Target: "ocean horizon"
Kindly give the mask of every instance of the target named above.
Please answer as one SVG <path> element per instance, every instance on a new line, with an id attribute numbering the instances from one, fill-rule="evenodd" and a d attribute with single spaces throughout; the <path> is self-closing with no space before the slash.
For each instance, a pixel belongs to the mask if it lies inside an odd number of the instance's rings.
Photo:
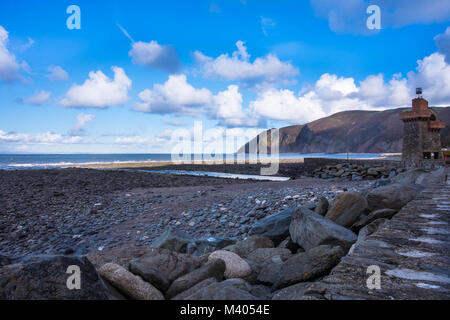
<path id="1" fill-rule="evenodd" d="M 172 161 L 171 154 L 155 154 L 150 154 L 0 154 L 0 169 L 6 170 L 21 169 L 34 169 L 61 168 L 84 165 L 99 164 L 122 163 L 166 162 Z M 308 157 L 346 159 L 347 153 L 336 153 L 332 154 L 322 153 L 296 154 L 298 153 L 279 153 L 279 159 L 300 159 Z M 375 159 L 380 158 L 384 155 L 380 153 L 349 153 L 348 155 L 349 159 Z M 233 154 L 234 160 L 253 160 L 258 156 L 254 154 L 239 155 Z M 258 159 L 263 159 L 272 156 L 268 155 Z M 194 160 L 195 156 L 193 153 L 190 158 Z M 221 155 L 224 159 L 228 155 Z M 212 159 L 203 158 L 207 161 Z"/>

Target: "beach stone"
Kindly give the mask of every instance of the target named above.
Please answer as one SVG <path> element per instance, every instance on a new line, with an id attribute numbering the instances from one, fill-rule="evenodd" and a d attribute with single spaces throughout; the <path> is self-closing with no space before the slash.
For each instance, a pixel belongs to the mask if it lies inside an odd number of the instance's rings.
<path id="1" fill-rule="evenodd" d="M 348 192 L 344 192 L 337 195 L 334 199 L 325 217 L 344 227 L 350 227 L 367 208 L 368 206 L 366 199 L 361 195 L 357 193 Z"/>
<path id="2" fill-rule="evenodd" d="M 192 287 L 172 298 L 171 300 L 184 300 L 202 289 L 207 287 L 210 285 L 218 282 L 217 279 L 213 278 L 208 278 L 198 283 Z"/>
<path id="3" fill-rule="evenodd" d="M 170 286 L 166 294 L 167 298 L 171 298 L 201 282 L 209 278 L 214 278 L 218 281 L 221 281 L 223 278 L 226 266 L 224 261 L 220 259 L 215 259 L 206 263 L 206 264 L 199 268 L 175 280 Z"/>
<path id="4" fill-rule="evenodd" d="M 86 257 L 58 256 L 32 256 L 14 264 L 10 264 L 0 267 L 0 300 L 85 300 L 89 299 L 102 300 L 107 300 L 113 298 L 106 285 L 102 280 L 92 264 Z M 71 274 L 67 273 L 69 266 L 78 266 L 80 269 L 80 289 L 69 290 L 66 284 Z"/>
<path id="5" fill-rule="evenodd" d="M 312 282 L 302 282 L 282 289 L 274 292 L 272 298 L 272 300 L 303 300 L 305 294 L 310 286 L 311 286 Z"/>
<path id="6" fill-rule="evenodd" d="M 251 286 L 241 279 L 230 279 L 225 281 L 217 283 L 214 283 L 206 287 L 201 289 L 189 297 L 185 298 L 185 300 L 257 300 L 257 298 L 249 293 Z"/>
<path id="7" fill-rule="evenodd" d="M 164 300 L 163 294 L 157 289 L 149 283 L 142 280 L 140 277 L 133 274 L 121 266 L 113 263 L 108 263 L 99 268 L 99 273 L 112 285 L 116 288 L 122 293 L 126 296 L 132 299 L 139 300 Z"/>
<path id="8" fill-rule="evenodd" d="M 294 212 L 290 227 L 291 239 L 306 250 L 325 244 L 340 245 L 344 250 L 348 250 L 353 243 L 356 242 L 357 238 L 356 234 L 326 218 L 321 216 L 314 212 L 304 207 L 299 207 Z"/>
<path id="9" fill-rule="evenodd" d="M 294 209 L 290 208 L 274 214 L 270 215 L 258 221 L 250 230 L 249 235 L 258 235 L 270 238 L 276 246 L 289 235 L 289 227 L 291 220 L 292 214 Z"/>
<path id="10" fill-rule="evenodd" d="M 290 250 L 282 248 L 259 248 L 254 251 L 250 254 L 248 255 L 247 259 L 257 264 L 262 265 L 263 265 L 274 262 L 271 260 L 277 257 L 277 260 L 285 261 L 292 256 L 292 254 Z"/>
<path id="11" fill-rule="evenodd" d="M 246 239 L 238 242 L 227 250 L 234 252 L 242 258 L 246 258 L 249 254 L 257 249 L 262 248 L 273 248 L 274 244 L 271 239 L 266 237 L 260 236 L 251 236 Z"/>
<path id="12" fill-rule="evenodd" d="M 272 298 L 272 293 L 270 287 L 269 287 L 262 285 L 253 285 L 249 293 L 254 296 L 260 299 L 265 300 L 271 300 Z"/>
<path id="13" fill-rule="evenodd" d="M 3 255 L 0 255 L 0 267 L 3 266 L 7 265 L 12 263 L 13 259 L 11 257 Z"/>
<path id="14" fill-rule="evenodd" d="M 391 184 L 373 190 L 367 194 L 367 198 L 368 206 L 371 211 L 388 208 L 393 209 L 398 211 L 400 209 L 409 202 L 415 198 L 417 194 L 421 189 L 419 186 L 410 184 Z"/>
<path id="15" fill-rule="evenodd" d="M 317 213 L 322 216 L 325 216 L 327 212 L 329 205 L 328 199 L 322 196 L 319 199 L 318 203 L 315 209 L 313 210 Z"/>
<path id="16" fill-rule="evenodd" d="M 211 260 L 216 259 L 220 259 L 224 261 L 226 265 L 225 276 L 226 279 L 235 278 L 243 278 L 250 275 L 252 272 L 250 265 L 244 260 L 236 254 L 232 252 L 223 250 L 219 250 L 210 254 L 208 259 Z"/>
<path id="17" fill-rule="evenodd" d="M 362 228 L 372 222 L 378 219 L 384 218 L 389 219 L 397 213 L 397 211 L 393 209 L 380 209 L 372 212 L 368 215 L 354 223 L 350 229 L 354 232 L 357 233 Z"/>
<path id="18" fill-rule="evenodd" d="M 206 262 L 206 257 L 198 257 L 184 254 L 180 254 L 169 250 L 161 250 L 158 254 L 147 256 L 143 256 L 139 258 L 132 260 L 129 265 L 129 270 L 133 273 L 140 276 L 146 281 L 150 283 L 163 292 L 166 292 L 169 287 L 171 282 L 180 277 L 193 271 L 198 268 L 204 263 Z"/>
<path id="19" fill-rule="evenodd" d="M 273 288 L 278 289 L 292 285 L 296 283 L 309 280 L 329 270 L 339 262 L 341 257 L 345 254 L 342 248 L 338 246 L 323 245 L 314 248 L 303 253 L 296 254 L 282 264 L 278 279 Z"/>

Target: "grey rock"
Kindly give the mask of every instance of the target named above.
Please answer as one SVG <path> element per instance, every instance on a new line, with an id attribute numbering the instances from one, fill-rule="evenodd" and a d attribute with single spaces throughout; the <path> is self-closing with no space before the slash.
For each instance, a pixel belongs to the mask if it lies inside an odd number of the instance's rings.
<path id="1" fill-rule="evenodd" d="M 410 184 L 391 184 L 383 187 L 377 188 L 373 190 L 367 194 L 367 200 L 370 211 L 374 211 L 380 209 L 388 208 L 398 210 L 400 209 L 410 201 L 414 199 L 419 191 L 421 190 L 421 187 L 416 185 Z"/>
<path id="2" fill-rule="evenodd" d="M 269 285 L 271 286 L 277 282 L 279 278 L 283 262 L 273 262 L 268 264 L 267 264 L 263 267 L 258 275 L 257 279 L 257 283 L 260 283 L 265 285 Z"/>
<path id="3" fill-rule="evenodd" d="M 312 282 L 301 282 L 303 283 L 298 283 L 294 285 L 284 288 L 273 293 L 272 300 L 304 300 L 304 296 L 310 286 L 311 286 Z"/>
<path id="4" fill-rule="evenodd" d="M 366 210 L 368 205 L 366 199 L 361 195 L 357 193 L 348 192 L 344 192 L 337 195 L 334 199 L 330 207 L 327 212 L 326 217 L 327 218 L 342 226 L 346 227 L 350 227 L 358 218 L 362 212 Z"/>
<path id="5" fill-rule="evenodd" d="M 277 247 L 278 248 L 283 248 L 287 249 L 291 251 L 291 253 L 296 253 L 299 251 L 297 250 L 304 251 L 298 244 L 292 241 L 291 237 L 288 237 L 280 243 Z"/>
<path id="6" fill-rule="evenodd" d="M 257 249 L 262 248 L 273 248 L 274 244 L 270 238 L 261 236 L 251 236 L 246 239 L 238 242 L 233 246 L 228 248 L 228 250 L 233 252 L 240 256 L 240 257 L 245 258 L 252 252 Z"/>
<path id="7" fill-rule="evenodd" d="M 327 212 L 329 205 L 328 199 L 322 196 L 319 199 L 318 203 L 314 211 L 320 215 L 323 216 L 325 216 Z"/>
<path id="8" fill-rule="evenodd" d="M 0 268 L 0 300 L 64 300 L 104 300 L 113 298 L 108 289 L 93 266 L 86 257 L 58 256 L 35 256 L 24 259 L 17 263 L 7 265 Z M 74 265 L 80 267 L 81 283 L 81 289 L 69 290 L 66 285 L 67 281 L 71 274 L 67 273 L 68 267 Z"/>
<path id="9" fill-rule="evenodd" d="M 192 287 L 172 298 L 171 300 L 184 300 L 202 289 L 205 288 L 210 285 L 219 282 L 214 278 L 208 278 L 198 283 Z"/>
<path id="10" fill-rule="evenodd" d="M 384 218 L 389 219 L 393 216 L 394 216 L 397 211 L 393 209 L 380 209 L 370 213 L 370 214 L 366 216 L 354 223 L 350 229 L 354 232 L 357 233 L 362 228 L 372 222 L 378 219 Z"/>
<path id="11" fill-rule="evenodd" d="M 276 261 L 285 261 L 291 257 L 292 255 L 291 251 L 287 249 L 281 248 L 259 248 L 254 251 L 250 254 L 248 255 L 247 259 L 257 264 L 262 265 L 274 262 L 273 260 L 277 257 Z"/>
<path id="12" fill-rule="evenodd" d="M 276 246 L 289 235 L 289 227 L 291 220 L 293 209 L 289 208 L 278 213 L 270 215 L 258 221 L 250 230 L 249 235 L 258 235 L 270 238 Z"/>
<path id="13" fill-rule="evenodd" d="M 340 246 L 335 246 L 323 245 L 314 248 L 303 253 L 296 254 L 285 262 L 282 265 L 278 279 L 274 286 L 274 288 L 278 289 L 292 285 L 299 282 L 307 281 L 316 277 L 331 269 L 333 267 L 339 262 L 341 257 L 345 254 L 343 250 Z"/>
<path id="14" fill-rule="evenodd" d="M 295 209 L 290 227 L 291 239 L 306 250 L 325 244 L 340 245 L 344 250 L 348 250 L 353 243 L 357 240 L 357 236 L 349 230 L 341 226 L 336 224 L 327 218 L 323 217 L 312 211 L 302 207 Z"/>
<path id="15" fill-rule="evenodd" d="M 162 248 L 170 250 L 181 253 L 187 253 L 187 245 L 194 240 L 193 238 L 188 235 L 184 232 L 175 228 L 168 226 L 161 235 L 152 242 L 150 246 L 154 248 Z"/>
<path id="16" fill-rule="evenodd" d="M 236 239 L 229 238 L 213 237 L 207 237 L 209 238 L 204 238 L 196 240 L 193 242 L 195 246 L 195 251 L 194 249 L 192 253 L 195 255 L 201 255 L 213 252 L 214 251 L 222 249 L 225 247 L 232 245 L 236 243 Z"/>
<path id="17" fill-rule="evenodd" d="M 135 274 L 140 276 L 145 280 L 150 283 L 163 292 L 166 292 L 171 282 L 180 277 L 197 269 L 206 261 L 206 257 L 197 257 L 184 254 L 179 254 L 169 250 L 161 250 L 158 254 L 147 256 L 143 256 L 139 258 L 132 260 L 129 265 L 129 270 Z"/>
<path id="18" fill-rule="evenodd" d="M 244 284 L 243 280 L 239 281 L 233 281 L 239 279 L 231 279 L 218 283 L 214 283 L 206 287 L 201 289 L 189 297 L 185 298 L 185 300 L 257 300 L 257 298 L 249 293 L 251 286 Z"/>
<path id="19" fill-rule="evenodd" d="M 167 298 L 171 298 L 201 282 L 209 278 L 214 278 L 218 281 L 221 281 L 223 278 L 226 266 L 224 260 L 217 259 L 210 261 L 201 267 L 175 280 L 170 286 L 166 294 Z"/>

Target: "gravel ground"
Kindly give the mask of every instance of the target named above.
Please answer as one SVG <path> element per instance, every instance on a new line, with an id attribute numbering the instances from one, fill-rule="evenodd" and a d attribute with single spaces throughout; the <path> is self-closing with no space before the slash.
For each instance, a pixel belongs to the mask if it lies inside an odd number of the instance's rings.
<path id="1" fill-rule="evenodd" d="M 244 238 L 250 228 L 257 220 L 286 208 L 314 202 L 322 195 L 331 199 L 338 193 L 346 190 L 353 191 L 367 187 L 369 182 L 330 181 L 308 178 L 279 182 L 255 181 L 149 173 L 82 169 L 55 169 L 51 170 L 34 170 L 0 171 L 0 254 L 11 255 L 73 253 L 84 254 L 92 250 L 101 250 L 106 247 L 146 246 L 169 225 L 183 230 L 195 237 L 211 235 Z"/>

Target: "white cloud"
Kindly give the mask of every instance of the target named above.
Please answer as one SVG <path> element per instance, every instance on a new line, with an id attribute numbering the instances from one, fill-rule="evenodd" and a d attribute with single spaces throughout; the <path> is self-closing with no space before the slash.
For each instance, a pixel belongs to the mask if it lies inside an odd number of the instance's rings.
<path id="1" fill-rule="evenodd" d="M 19 73 L 23 70 L 29 72 L 28 64 L 24 61 L 20 63 L 17 60 L 14 54 L 9 51 L 7 47 L 9 35 L 5 28 L 0 25 L 0 81 L 11 82 L 18 80 L 23 78 Z"/>
<path id="2" fill-rule="evenodd" d="M 226 90 L 218 93 L 214 98 L 214 105 L 212 117 L 219 120 L 219 125 L 230 127 L 250 127 L 261 126 L 262 124 L 261 120 L 257 117 L 253 116 L 249 113 L 249 109 L 243 109 L 242 105 L 243 101 L 242 95 L 239 92 L 239 87 L 235 85 L 230 85 Z"/>
<path id="3" fill-rule="evenodd" d="M 128 92 L 131 88 L 132 82 L 127 76 L 122 68 L 116 67 L 112 67 L 114 74 L 114 79 L 110 79 L 101 71 L 91 71 L 89 74 L 89 78 L 81 85 L 73 85 L 66 94 L 66 97 L 59 102 L 60 105 L 66 107 L 82 107 L 105 108 L 110 106 L 121 105 L 128 101 Z"/>
<path id="4" fill-rule="evenodd" d="M 49 74 L 47 76 L 48 79 L 52 81 L 59 81 L 68 80 L 69 78 L 68 74 L 62 67 L 58 66 L 50 66 L 48 69 Z"/>
<path id="5" fill-rule="evenodd" d="M 49 101 L 51 94 L 50 92 L 46 91 L 41 91 L 36 94 L 24 100 L 25 103 L 28 104 L 38 105 L 42 105 Z"/>
<path id="6" fill-rule="evenodd" d="M 0 142 L 4 143 L 23 144 L 45 144 L 68 143 L 76 143 L 80 141 L 82 137 L 70 137 L 64 136 L 60 134 L 49 132 L 39 133 L 35 134 L 21 133 L 10 132 L 8 133 L 0 129 Z"/>
<path id="7" fill-rule="evenodd" d="M 90 114 L 81 113 L 77 115 L 77 123 L 73 126 L 69 132 L 69 135 L 74 136 L 79 136 L 84 134 L 84 129 L 86 125 L 93 122 L 95 118 L 95 115 L 91 114 Z"/>
<path id="8" fill-rule="evenodd" d="M 249 86 L 254 86 L 275 85 L 281 83 L 287 84 L 290 79 L 298 74 L 298 69 L 289 62 L 281 62 L 275 54 L 269 54 L 264 57 L 258 57 L 251 62 L 244 41 L 236 41 L 237 51 L 233 52 L 231 56 L 227 54 L 223 54 L 216 58 L 209 57 L 198 51 L 194 51 L 194 58 L 204 76 L 210 78 L 214 78 L 231 81 L 240 81 Z"/>
<path id="9" fill-rule="evenodd" d="M 447 64 L 450 64 L 450 27 L 447 27 L 446 31 L 442 34 L 437 35 L 434 39 L 439 49 L 439 53 L 443 54 L 445 56 L 445 60 Z"/>
<path id="10" fill-rule="evenodd" d="M 422 60 L 418 60 L 417 72 L 412 71 L 408 73 L 407 77 L 403 77 L 399 74 L 395 74 L 387 83 L 382 74 L 369 76 L 356 84 L 354 78 L 347 78 L 327 73 L 322 75 L 312 87 L 304 88 L 297 94 L 290 90 L 283 90 L 270 89 L 259 93 L 257 99 L 249 104 L 254 113 L 267 119 L 281 120 L 296 123 L 303 123 L 311 121 L 339 112 L 349 110 L 381 110 L 385 109 L 410 106 L 415 87 L 423 87 L 424 95 L 433 106 L 450 105 L 450 66 L 445 61 L 444 56 L 438 53 L 434 53 Z"/>
<path id="11" fill-rule="evenodd" d="M 326 0 L 310 0 L 312 6 L 317 16 L 328 19 L 329 24 L 331 29 L 338 33 L 369 34 L 374 32 L 366 28 L 366 21 L 369 16 L 366 12 L 368 5 L 378 5 L 381 10 L 381 27 L 399 27 L 412 24 L 423 23 L 429 23 L 449 21 L 450 17 L 450 2 L 439 0 L 369 0 L 348 0 L 344 1 Z"/>
<path id="12" fill-rule="evenodd" d="M 163 114 L 173 113 L 185 115 L 195 115 L 202 112 L 201 107 L 206 106 L 212 102 L 212 94 L 209 90 L 204 88 L 200 89 L 195 89 L 194 87 L 187 83 L 186 75 L 182 74 L 183 75 L 170 75 L 168 80 L 163 84 L 155 84 L 152 90 L 146 89 L 139 93 L 140 103 L 135 104 L 134 109 L 139 111 Z"/>
<path id="13" fill-rule="evenodd" d="M 169 72 L 176 72 L 180 66 L 180 62 L 177 55 L 176 51 L 170 46 L 159 45 L 156 41 L 145 42 L 139 41 L 133 43 L 129 55 L 132 59 L 133 63 L 149 67 L 160 69 Z"/>

